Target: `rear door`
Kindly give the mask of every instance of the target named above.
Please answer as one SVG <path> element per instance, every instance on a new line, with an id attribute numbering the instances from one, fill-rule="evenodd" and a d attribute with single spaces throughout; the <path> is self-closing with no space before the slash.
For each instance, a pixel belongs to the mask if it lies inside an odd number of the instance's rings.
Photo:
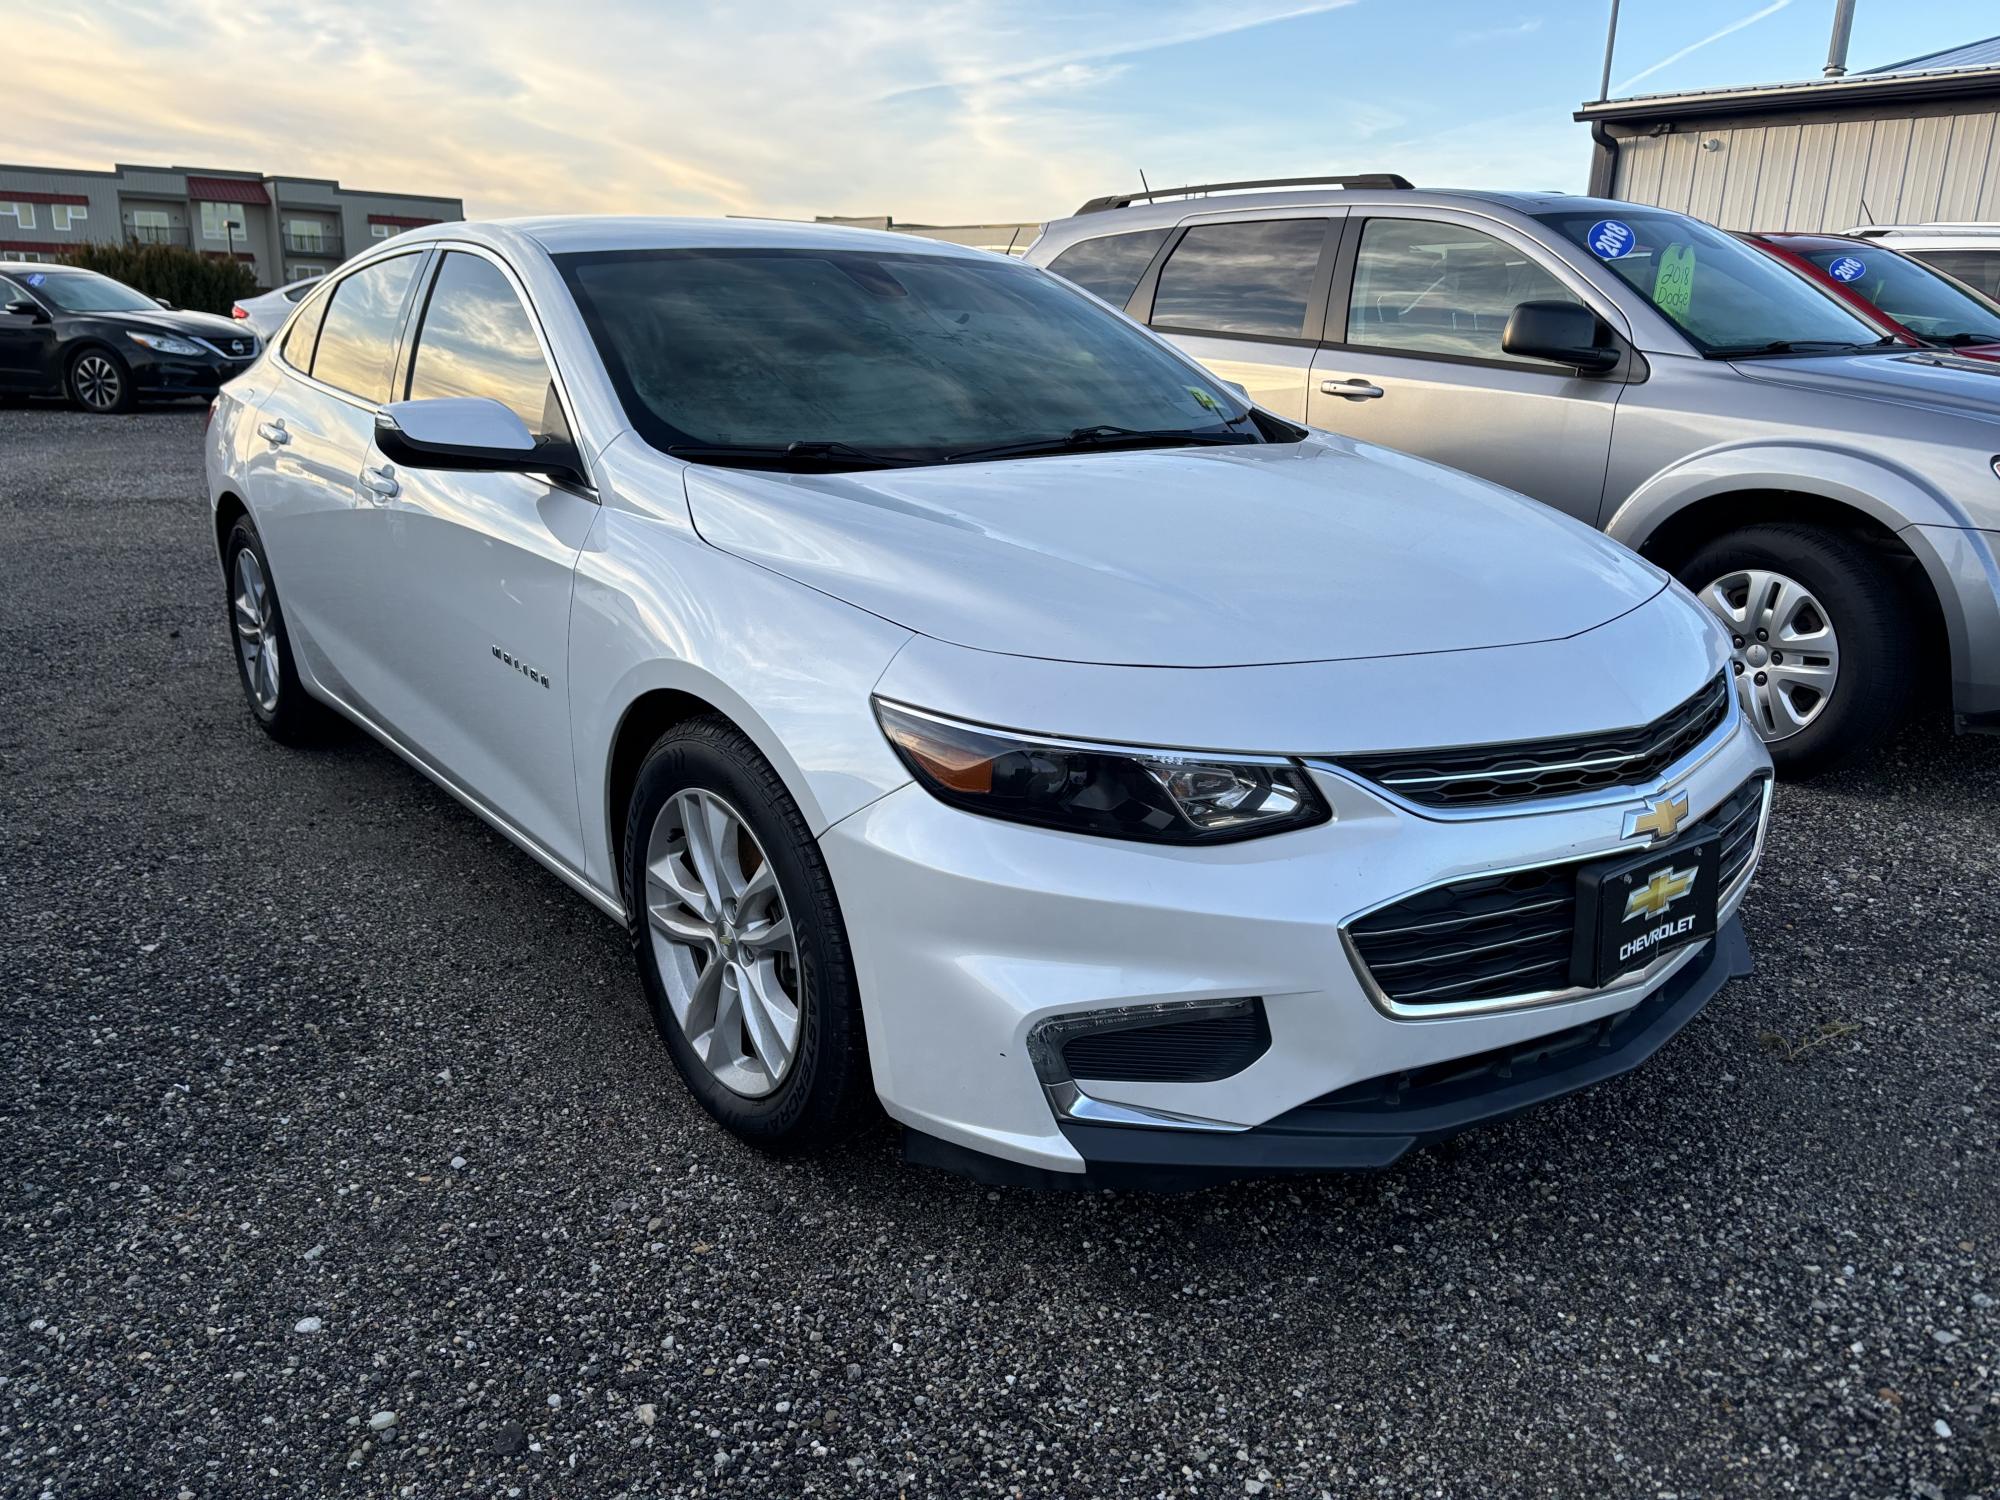
<path id="1" fill-rule="evenodd" d="M 1306 419 L 1308 378 L 1325 311 L 1337 232 L 1346 210 L 1315 207 L 1309 209 L 1260 211 L 1253 217 L 1196 216 L 1182 223 L 1161 260 L 1147 271 L 1128 309 L 1224 380 L 1242 387 L 1256 403 L 1292 420 Z"/>
<path id="2" fill-rule="evenodd" d="M 1602 299 L 1584 294 L 1587 284 L 1508 226 L 1446 211 L 1411 209 L 1353 217 L 1331 288 L 1325 342 L 1312 361 L 1306 419 L 1313 425 L 1429 458 L 1506 485 L 1594 524 L 1601 509 L 1616 403 L 1625 386 L 1621 377 L 1580 376 L 1569 367 L 1508 355 L 1500 337 L 1514 306 L 1525 301 L 1587 302 L 1622 333 L 1625 320 Z"/>
<path id="3" fill-rule="evenodd" d="M 581 864 L 581 835 L 571 743 L 567 676 L 569 615 L 576 561 L 597 514 L 596 496 L 586 489 L 533 474 L 449 471 L 394 467 L 372 446 L 363 467 L 363 483 L 380 497 L 363 567 L 385 590 L 379 669 L 370 691 L 386 722 L 451 779 L 572 866 Z M 571 440 L 572 425 L 538 326 L 512 270 L 480 247 L 450 246 L 437 257 L 412 330 L 397 400 L 484 396 L 512 409 L 539 440 Z"/>
<path id="4" fill-rule="evenodd" d="M 383 658 L 398 649 L 393 629 L 386 624 L 398 605 L 372 564 L 384 526 L 377 497 L 361 487 L 361 472 L 372 442 L 374 411 L 390 394 L 403 322 L 426 252 L 420 250 L 375 261 L 339 280 L 292 321 L 278 355 L 282 375 L 257 411 L 245 472 L 254 518 L 265 543 L 295 646 L 312 678 L 379 723 L 377 699 L 387 670 Z"/>

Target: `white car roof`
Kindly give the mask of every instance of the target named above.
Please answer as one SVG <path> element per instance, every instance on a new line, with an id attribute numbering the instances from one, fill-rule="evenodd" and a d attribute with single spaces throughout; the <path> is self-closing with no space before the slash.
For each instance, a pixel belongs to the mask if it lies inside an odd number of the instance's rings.
<path id="1" fill-rule="evenodd" d="M 550 254 L 611 250 L 693 248 L 820 248 L 945 256 L 991 260 L 990 252 L 894 232 L 795 221 L 736 218 L 711 219 L 655 216 L 564 216 L 446 223 L 395 236 L 397 245 L 430 238 L 464 238 L 498 245 L 528 239 Z"/>

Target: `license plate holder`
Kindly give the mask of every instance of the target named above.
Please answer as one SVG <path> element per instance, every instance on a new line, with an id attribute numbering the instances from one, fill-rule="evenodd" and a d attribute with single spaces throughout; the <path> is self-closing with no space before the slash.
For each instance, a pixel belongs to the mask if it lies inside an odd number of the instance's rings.
<path id="1" fill-rule="evenodd" d="M 1711 834 L 1662 848 L 1582 867 L 1577 878 L 1577 919 L 1571 982 L 1595 989 L 1626 973 L 1641 969 L 1663 955 L 1714 936 L 1718 923 L 1720 834 Z"/>

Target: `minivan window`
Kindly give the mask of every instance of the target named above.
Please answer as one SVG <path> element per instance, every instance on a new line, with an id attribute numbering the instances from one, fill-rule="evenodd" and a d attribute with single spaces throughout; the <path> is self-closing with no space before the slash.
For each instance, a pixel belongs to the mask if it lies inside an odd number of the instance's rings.
<path id="1" fill-rule="evenodd" d="M 1051 261 L 1048 268 L 1121 310 L 1136 289 L 1139 280 L 1171 229 L 1163 227 L 1087 239 L 1062 252 Z"/>
<path id="2" fill-rule="evenodd" d="M 1435 355 L 1541 364 L 1504 352 L 1501 336 L 1516 304 L 1527 301 L 1582 301 L 1526 252 L 1483 232 L 1441 222 L 1376 218 L 1366 221 L 1359 246 L 1346 335 L 1348 344 Z"/>
<path id="3" fill-rule="evenodd" d="M 1951 250 L 1912 249 L 1907 252 L 1915 258 L 1965 283 L 1985 296 L 2000 300 L 2000 250 L 1967 249 Z"/>
<path id="4" fill-rule="evenodd" d="M 1161 270 L 1151 316 L 1154 327 L 1293 338 L 1305 336 L 1304 320 L 1329 222 L 1321 218 L 1201 224 L 1188 229 Z"/>
<path id="5" fill-rule="evenodd" d="M 1594 257 L 1664 315 L 1703 353 L 1714 357 L 1817 352 L 1878 344 L 1882 337 L 1835 297 L 1756 249 L 1703 222 L 1681 214 L 1618 205 L 1617 209 L 1569 210 L 1537 216 L 1585 255 Z"/>
<path id="6" fill-rule="evenodd" d="M 310 372 L 316 378 L 370 402 L 390 400 L 390 387 L 403 309 L 421 255 L 405 254 L 371 264 L 343 278 L 332 290 Z"/>
<path id="7" fill-rule="evenodd" d="M 408 399 L 484 396 L 510 408 L 538 440 L 567 439 L 568 433 L 554 390 L 552 376 L 526 309 L 499 268 L 481 256 L 453 251 L 445 256 L 425 310 L 410 370 Z"/>
<path id="8" fill-rule="evenodd" d="M 648 444 L 702 461 L 742 463 L 786 454 L 794 443 L 810 449 L 831 445 L 906 462 L 939 462 L 1005 445 L 1071 441 L 1082 447 L 1111 427 L 1150 437 L 1170 433 L 1194 442 L 1257 439 L 1251 412 L 1228 388 L 1058 277 L 1000 257 L 823 249 L 720 248 L 593 251 L 555 257 L 631 421 Z"/>

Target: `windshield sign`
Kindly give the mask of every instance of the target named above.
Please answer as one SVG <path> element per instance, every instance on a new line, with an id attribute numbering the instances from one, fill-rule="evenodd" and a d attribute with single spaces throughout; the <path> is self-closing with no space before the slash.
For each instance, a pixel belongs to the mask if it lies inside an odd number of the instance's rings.
<path id="1" fill-rule="evenodd" d="M 999 258 L 809 248 L 593 251 L 556 257 L 631 419 L 651 445 L 698 461 L 774 465 L 781 460 L 824 467 L 940 462 L 1118 445 L 1157 447 L 1260 440 L 1247 405 L 1223 384 L 1057 277 Z"/>
<path id="2" fill-rule="evenodd" d="M 1704 354 L 1716 357 L 1829 351 L 1876 344 L 1880 335 L 1834 297 L 1759 251 L 1700 221 L 1675 213 L 1635 208 L 1614 220 L 1576 212 L 1541 214 L 1541 221 L 1594 257 L 1662 313 Z"/>

